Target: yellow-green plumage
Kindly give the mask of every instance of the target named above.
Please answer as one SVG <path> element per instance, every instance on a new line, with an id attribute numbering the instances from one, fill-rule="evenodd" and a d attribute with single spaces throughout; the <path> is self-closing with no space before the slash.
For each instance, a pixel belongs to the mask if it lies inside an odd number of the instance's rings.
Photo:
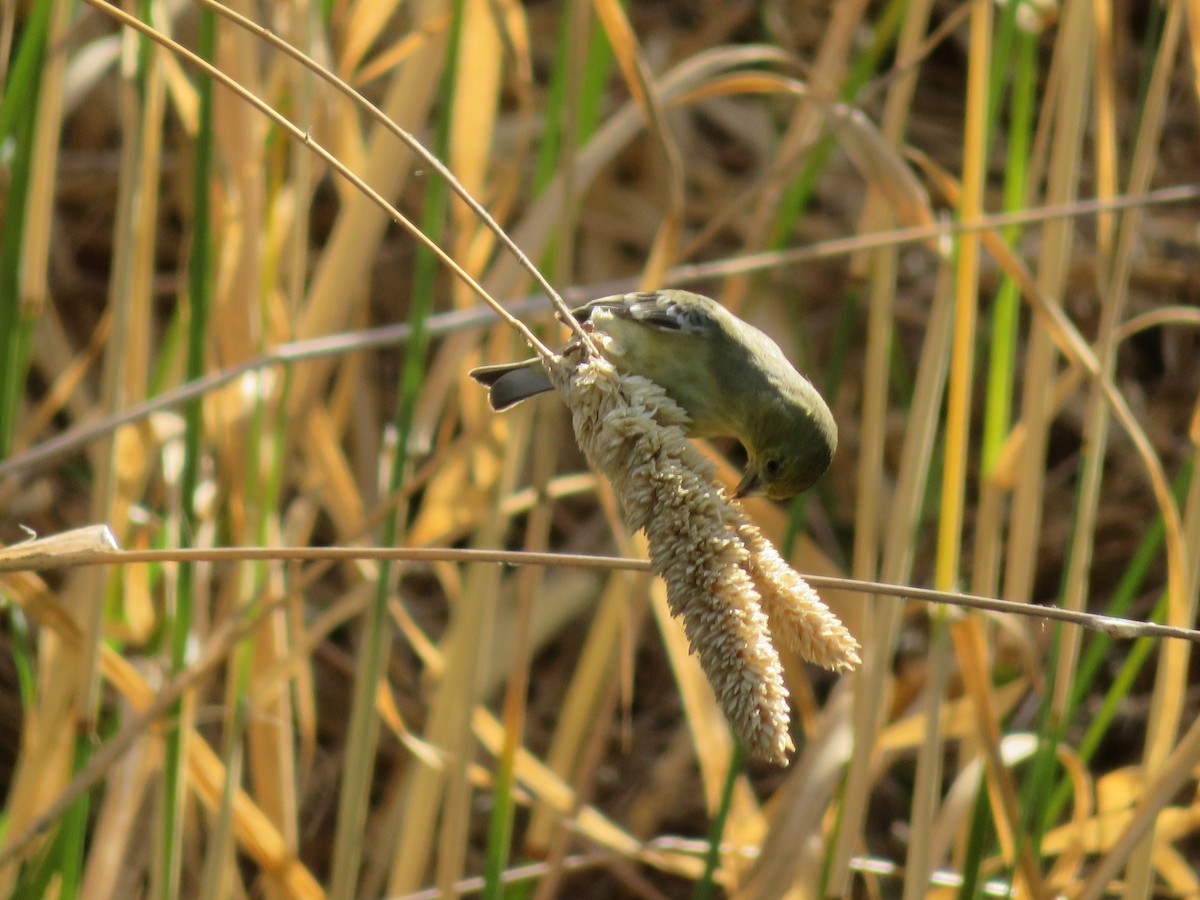
<path id="1" fill-rule="evenodd" d="M 610 296 L 596 300 L 574 311 L 575 317 L 608 338 L 603 353 L 620 371 L 643 376 L 659 384 L 689 415 L 691 437 L 731 436 L 742 442 L 748 453 L 747 471 L 735 494 L 763 493 L 774 499 L 787 499 L 810 487 L 829 465 L 837 442 L 837 429 L 827 405 L 813 386 L 794 368 L 775 342 L 707 297 L 678 289 Z M 492 406 L 499 411 L 552 387 L 538 359 L 472 370 L 471 376 L 489 387 Z"/>

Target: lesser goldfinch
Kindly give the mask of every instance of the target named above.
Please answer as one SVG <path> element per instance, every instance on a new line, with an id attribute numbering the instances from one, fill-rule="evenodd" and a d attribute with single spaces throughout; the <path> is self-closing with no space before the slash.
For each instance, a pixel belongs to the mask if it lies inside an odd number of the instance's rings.
<path id="1" fill-rule="evenodd" d="M 694 437 L 731 436 L 741 441 L 749 456 L 745 474 L 735 490 L 736 498 L 758 493 L 783 501 L 809 488 L 828 468 L 837 443 L 837 428 L 828 406 L 813 385 L 793 367 L 774 340 L 707 297 L 683 290 L 661 290 L 610 296 L 592 301 L 572 313 L 586 327 L 607 336 L 602 352 L 619 371 L 646 377 L 660 385 L 691 419 L 687 434 Z M 525 361 L 475 368 L 470 377 L 489 387 L 490 404 L 497 412 L 553 387 L 539 357 Z"/>

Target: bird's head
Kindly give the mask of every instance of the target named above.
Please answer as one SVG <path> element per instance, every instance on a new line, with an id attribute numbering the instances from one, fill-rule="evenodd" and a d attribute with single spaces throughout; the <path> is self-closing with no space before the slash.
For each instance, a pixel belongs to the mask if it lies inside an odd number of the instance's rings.
<path id="1" fill-rule="evenodd" d="M 759 494 L 774 500 L 788 500 L 810 488 L 827 469 L 837 446 L 837 428 L 829 409 L 818 393 L 809 386 L 802 397 L 785 398 L 784 408 L 774 410 L 757 421 L 745 441 L 748 459 L 744 476 L 733 493 L 738 498 Z"/>

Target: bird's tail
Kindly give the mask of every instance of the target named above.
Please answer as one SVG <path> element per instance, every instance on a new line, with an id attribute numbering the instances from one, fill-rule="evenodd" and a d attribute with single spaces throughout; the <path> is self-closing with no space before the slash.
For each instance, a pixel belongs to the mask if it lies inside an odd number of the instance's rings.
<path id="1" fill-rule="evenodd" d="M 470 377 L 489 388 L 489 401 L 494 411 L 502 411 L 532 396 L 551 390 L 553 386 L 544 370 L 540 359 L 536 357 L 525 361 L 474 368 L 469 373 Z"/>

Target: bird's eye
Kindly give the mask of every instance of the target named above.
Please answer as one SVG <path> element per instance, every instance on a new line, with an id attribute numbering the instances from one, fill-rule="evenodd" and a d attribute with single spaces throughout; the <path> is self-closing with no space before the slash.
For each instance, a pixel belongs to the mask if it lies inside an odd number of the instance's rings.
<path id="1" fill-rule="evenodd" d="M 764 473 L 769 478 L 775 478 L 780 472 L 782 465 L 779 459 L 772 458 L 766 461 L 764 465 Z"/>

